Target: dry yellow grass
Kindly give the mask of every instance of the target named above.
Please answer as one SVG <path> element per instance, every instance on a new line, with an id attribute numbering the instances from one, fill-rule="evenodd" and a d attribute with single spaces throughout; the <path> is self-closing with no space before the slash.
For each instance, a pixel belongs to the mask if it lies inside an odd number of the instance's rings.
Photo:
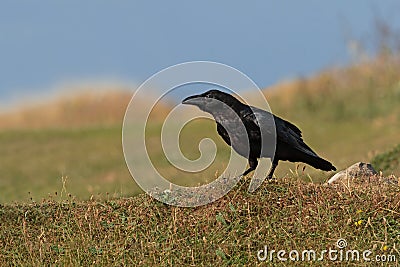
<path id="1" fill-rule="evenodd" d="M 49 128 L 56 128 L 84 127 L 96 125 L 109 125 L 122 124 L 123 118 L 128 104 L 132 96 L 133 92 L 129 91 L 127 87 L 116 85 L 114 86 L 102 87 L 101 90 L 96 90 L 96 85 L 91 86 L 86 85 L 76 88 L 70 88 L 75 93 L 66 95 L 61 95 L 53 99 L 48 99 L 38 103 L 19 104 L 18 108 L 6 112 L 0 113 L 0 129 L 17 129 L 26 128 L 30 129 Z M 156 107 L 152 114 L 156 118 L 164 117 L 170 108 L 164 104 L 156 105 Z M 141 108 L 137 107 L 138 113 L 141 113 Z"/>
<path id="2" fill-rule="evenodd" d="M 324 70 L 309 78 L 301 78 L 282 82 L 267 88 L 264 91 L 267 98 L 271 100 L 273 106 L 275 102 L 277 108 L 290 108 L 298 99 L 300 95 L 310 99 L 318 97 L 327 97 L 333 94 L 343 94 L 343 91 L 362 91 L 370 87 L 374 90 L 385 90 L 393 86 L 396 81 L 400 84 L 400 56 L 392 56 L 382 55 L 347 67 L 331 68 Z"/>
<path id="3" fill-rule="evenodd" d="M 274 182 L 265 183 L 253 194 L 247 193 L 248 183 L 243 180 L 227 195 L 210 205 L 194 208 L 182 208 L 165 205 L 144 194 L 131 198 L 108 199 L 98 197 L 82 202 L 71 197 L 64 201 L 58 201 L 59 197 L 53 195 L 41 202 L 32 202 L 21 205 L 0 205 L 0 210 L 3 220 L 0 226 L 0 266 L 46 266 L 51 265 L 70 266 L 277 266 L 377 266 L 361 257 L 364 250 L 371 250 L 370 258 L 374 261 L 376 256 L 384 255 L 387 259 L 386 266 L 398 266 L 400 234 L 400 196 L 398 187 L 385 184 L 377 179 L 367 183 L 357 180 L 333 187 L 302 182 L 294 176 Z M 342 254 L 351 249 L 360 251 L 360 257 L 340 260 L 330 260 L 328 253 L 320 254 L 324 250 L 336 250 L 338 239 L 345 239 L 348 243 Z M 300 250 L 299 260 L 279 261 L 275 254 L 280 250 Z M 257 252 L 267 246 L 269 251 L 276 250 L 272 261 L 268 258 L 264 261 L 257 260 Z M 311 258 L 301 258 L 301 250 L 315 250 L 319 260 Z"/>
<path id="4" fill-rule="evenodd" d="M 345 168 L 358 161 L 369 161 L 376 155 L 394 147 L 399 142 L 400 118 L 400 78 L 400 57 L 393 55 L 381 55 L 376 58 L 346 67 L 324 70 L 319 73 L 308 78 L 303 78 L 278 84 L 269 88 L 266 88 L 264 92 L 273 112 L 297 125 L 303 132 L 304 140 L 322 156 L 329 159 L 340 169 Z M 289 167 L 282 165 L 285 170 Z"/>

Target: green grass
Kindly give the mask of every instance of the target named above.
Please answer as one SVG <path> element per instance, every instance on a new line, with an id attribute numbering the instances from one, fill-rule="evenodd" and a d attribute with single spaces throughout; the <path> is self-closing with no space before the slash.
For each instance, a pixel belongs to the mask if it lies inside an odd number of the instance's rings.
<path id="1" fill-rule="evenodd" d="M 236 188 L 217 202 L 198 208 L 179 208 L 164 205 L 142 193 L 130 176 L 122 155 L 121 130 L 122 116 L 119 99 L 126 101 L 126 97 L 115 97 L 115 116 L 96 123 L 96 110 L 88 107 L 86 116 L 81 120 L 67 116 L 61 110 L 55 120 L 57 124 L 36 118 L 35 123 L 29 124 L 31 112 L 25 112 L 21 123 L 3 124 L 0 133 L 0 220 L 0 266 L 13 265 L 109 266 L 154 265 L 172 266 L 259 265 L 255 254 L 266 245 L 271 249 L 314 249 L 318 251 L 335 247 L 335 243 L 340 237 L 346 239 L 350 249 L 371 249 L 375 255 L 386 254 L 396 255 L 399 262 L 400 224 L 400 192 L 398 186 L 391 186 L 374 179 L 369 183 L 353 181 L 335 188 L 321 185 L 331 174 L 308 167 L 302 172 L 302 164 L 280 163 L 276 172 L 277 182 L 265 182 L 259 190 L 252 194 L 246 192 L 248 181 L 242 180 Z M 295 81 L 288 87 L 267 93 L 267 98 L 274 113 L 296 124 L 303 132 L 304 139 L 318 154 L 332 162 L 339 170 L 359 161 L 372 161 L 374 167 L 388 174 L 400 175 L 398 161 L 400 118 L 400 63 L 379 58 L 366 64 L 322 73 L 311 78 Z M 218 150 L 217 158 L 205 172 L 187 176 L 169 164 L 162 152 L 159 136 L 161 124 L 157 121 L 149 125 L 147 138 L 149 155 L 158 171 L 175 183 L 188 186 L 202 184 L 212 180 L 223 171 L 229 157 L 229 149 L 216 133 L 215 124 L 209 121 L 193 121 L 183 129 L 180 139 L 184 154 L 191 159 L 199 158 L 198 143 L 205 137 L 214 139 Z M 289 264 L 275 262 L 278 267 Z M 146 155 L 136 154 L 139 160 Z M 86 107 L 81 101 L 78 107 Z M 356 266 L 369 265 L 362 262 Z M 322 266 L 331 264 L 323 261 Z"/>
<path id="2" fill-rule="evenodd" d="M 384 171 L 384 174 L 389 175 L 398 170 L 399 170 L 400 166 L 400 144 L 399 144 L 392 149 L 380 154 L 375 156 L 372 161 L 372 164 L 379 170 Z"/>
<path id="3" fill-rule="evenodd" d="M 382 61 L 378 60 L 334 71 L 326 71 L 309 79 L 297 80 L 285 88 L 267 91 L 267 98 L 274 113 L 294 123 L 302 130 L 305 141 L 321 156 L 329 160 L 340 170 L 358 161 L 371 161 L 375 156 L 392 148 L 398 143 L 400 123 L 400 81 L 397 74 L 400 73 L 400 64 L 396 61 Z M 118 101 L 114 101 L 115 118 L 109 120 L 114 122 L 98 126 L 92 117 L 90 125 L 78 124 L 71 128 L 66 125 L 47 126 L 43 128 L 20 127 L 13 129 L 4 127 L 0 132 L 0 172 L 2 176 L 0 183 L 0 203 L 23 202 L 31 198 L 39 200 L 62 189 L 62 177 L 68 177 L 71 194 L 82 200 L 88 200 L 92 194 L 109 194 L 115 196 L 129 196 L 140 192 L 126 168 L 122 153 L 121 138 L 121 125 L 122 119 L 121 108 L 116 108 Z M 216 133 L 215 124 L 209 121 L 195 121 L 188 124 L 182 131 L 181 142 L 183 152 L 190 160 L 199 157 L 198 145 L 202 138 L 210 137 L 216 142 L 218 150 L 217 158 L 207 171 L 193 175 L 188 179 L 184 173 L 172 167 L 162 153 L 160 139 L 160 122 L 150 124 L 147 139 L 149 143 L 148 149 L 151 158 L 157 169 L 170 180 L 182 185 L 192 185 L 203 184 L 215 179 L 215 175 L 223 171 L 229 157 L 229 148 Z M 309 175 L 314 182 L 326 181 L 331 174 L 307 167 L 301 175 L 304 180 L 310 180 Z M 306 165 L 281 162 L 275 174 L 279 178 L 290 174 Z M 396 167 L 389 171 L 399 177 L 400 169 Z M 113 97 L 120 100 L 125 97 Z M 78 112 L 67 110 L 73 114 Z M 137 154 L 138 158 L 145 156 Z"/>
<path id="4" fill-rule="evenodd" d="M 0 197 L 0 203 L 9 203 L 14 201 L 23 202 L 33 199 L 39 201 L 51 194 L 60 194 L 63 184 L 63 179 L 67 179 L 71 194 L 82 200 L 88 200 L 92 195 L 103 194 L 108 194 L 116 197 L 134 195 L 141 191 L 132 178 L 125 163 L 122 151 L 121 134 L 121 125 L 114 126 L 67 129 L 60 128 L 35 130 L 29 129 L 7 130 L 0 133 L 0 154 L 2 158 L 0 165 L 0 172 L 2 176 L 0 183 L 1 192 Z M 147 140 L 155 139 L 155 142 L 150 142 L 151 146 L 149 153 L 155 167 L 168 179 L 182 185 L 190 186 L 206 183 L 215 179 L 215 173 L 223 168 L 229 157 L 229 149 L 217 135 L 215 131 L 215 126 L 209 121 L 189 124 L 196 130 L 194 134 L 185 127 L 182 133 L 181 142 L 185 155 L 193 159 L 200 156 L 197 146 L 198 142 L 205 137 L 211 137 L 218 143 L 219 151 L 214 162 L 207 171 L 193 176 L 188 179 L 182 178 L 183 174 L 171 166 L 163 154 L 159 137 L 161 124 L 150 125 Z M 137 155 L 138 159 L 146 155 Z M 199 131 L 199 126 L 204 131 Z"/>
<path id="5" fill-rule="evenodd" d="M 2 173 L 0 203 L 9 203 L 13 201 L 24 202 L 31 198 L 38 201 L 56 192 L 60 193 L 62 186 L 62 177 L 67 178 L 71 194 L 82 200 L 88 200 L 91 195 L 104 194 L 109 194 L 115 197 L 134 195 L 140 191 L 128 171 L 123 158 L 121 139 L 121 126 L 116 126 L 81 128 L 75 129 L 11 130 L 0 132 L 0 151 L 2 158 L 0 165 L 0 172 Z M 367 123 L 336 122 L 335 124 L 323 123 L 315 124 L 310 120 L 295 123 L 302 129 L 305 140 L 322 156 L 330 160 L 339 168 L 343 168 L 357 161 L 369 161 L 376 151 L 382 151 L 391 146 L 397 139 L 396 125 L 391 125 L 387 127 L 372 127 Z M 199 158 L 198 144 L 202 138 L 209 137 L 216 141 L 218 152 L 217 157 L 213 164 L 204 172 L 188 176 L 172 167 L 162 153 L 159 137 L 160 124 L 153 125 L 149 131 L 148 141 L 151 141 L 150 156 L 156 168 L 168 179 L 180 185 L 198 185 L 215 179 L 215 173 L 221 173 L 229 159 L 229 148 L 217 134 L 213 123 L 206 121 L 204 122 L 194 122 L 186 126 L 182 131 L 181 142 L 184 154 L 191 159 Z M 309 174 L 314 182 L 324 181 L 329 177 L 327 173 L 307 167 L 304 173 L 300 172 L 302 179 L 309 180 Z M 278 178 L 288 175 L 306 165 L 281 162 L 276 172 Z M 398 174 L 398 167 L 391 171 Z"/>
<path id="6" fill-rule="evenodd" d="M 340 237 L 347 241 L 347 249 L 372 250 L 371 258 L 377 255 L 394 255 L 399 262 L 400 224 L 400 187 L 387 185 L 377 180 L 368 184 L 352 182 L 346 185 L 333 187 L 303 182 L 294 175 L 275 182 L 266 183 L 255 193 L 247 193 L 248 182 L 242 180 L 228 195 L 209 205 L 196 208 L 181 208 L 165 205 L 143 194 L 130 198 L 97 198 L 82 202 L 72 197 L 60 202 L 57 196 L 36 203 L 0 205 L 0 215 L 2 219 L 0 226 L 0 265 L 31 266 L 53 265 L 64 266 L 217 266 L 256 266 L 262 263 L 257 260 L 257 252 L 267 244 L 269 250 L 299 250 L 312 249 L 319 252 L 325 249 L 337 249 L 336 242 Z M 342 264 L 357 266 L 370 266 L 370 262 L 342 262 Z M 321 262 L 314 262 L 318 266 L 338 265 L 326 259 Z M 275 255 L 274 266 L 288 266 L 289 262 L 280 263 Z M 311 262 L 298 262 L 298 266 L 309 266 Z M 386 266 L 396 266 L 394 261 Z"/>
<path id="7" fill-rule="evenodd" d="M 2 177 L 0 184 L 2 191 L 0 195 L 0 202 L 25 201 L 31 197 L 38 201 L 49 194 L 59 193 L 62 188 L 62 177 L 66 178 L 71 188 L 71 194 L 87 199 L 93 194 L 106 193 L 121 195 L 131 194 L 136 191 L 133 181 L 130 177 L 121 154 L 120 127 L 96 127 L 92 128 L 72 129 L 11 130 L 0 132 L 0 152 L 2 159 L 0 166 Z"/>

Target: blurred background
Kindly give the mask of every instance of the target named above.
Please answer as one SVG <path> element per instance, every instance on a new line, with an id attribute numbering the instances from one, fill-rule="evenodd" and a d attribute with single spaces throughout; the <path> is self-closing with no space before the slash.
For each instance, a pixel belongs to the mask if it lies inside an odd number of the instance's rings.
<path id="1" fill-rule="evenodd" d="M 254 1 L 250 3 L 233 3 L 229 1 L 206 1 L 198 2 L 170 1 L 161 3 L 124 1 L 6 1 L 0 3 L 0 203 L 19 202 L 69 194 L 79 199 L 88 199 L 92 196 L 105 195 L 112 197 L 129 196 L 140 192 L 127 170 L 122 153 L 121 130 L 124 113 L 130 99 L 138 85 L 155 73 L 166 67 L 187 61 L 202 60 L 221 62 L 242 71 L 263 88 L 273 112 L 302 128 L 305 141 L 323 157 L 329 159 L 340 169 L 358 161 L 372 161 L 375 167 L 386 175 L 399 175 L 400 138 L 400 22 L 398 1 L 314 1 L 302 2 Z M 181 93 L 158 105 L 149 128 L 149 149 L 152 160 L 162 172 L 177 183 L 193 185 L 210 181 L 223 171 L 229 151 L 216 133 L 214 123 L 207 121 L 193 121 L 182 133 L 181 143 L 186 146 L 185 154 L 193 159 L 200 155 L 194 142 L 206 137 L 213 137 L 219 149 L 217 159 L 207 171 L 196 175 L 194 181 L 180 181 L 180 175 L 168 162 L 162 154 L 159 136 L 162 121 L 174 104 L 180 102 L 186 93 Z M 329 176 L 308 166 L 303 173 L 301 164 L 287 163 L 279 166 L 276 173 L 278 178 L 287 175 L 323 183 Z"/>

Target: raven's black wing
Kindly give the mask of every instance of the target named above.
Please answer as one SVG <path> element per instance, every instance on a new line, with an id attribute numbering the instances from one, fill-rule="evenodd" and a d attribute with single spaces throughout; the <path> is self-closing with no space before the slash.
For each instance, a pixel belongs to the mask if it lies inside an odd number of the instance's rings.
<path id="1" fill-rule="evenodd" d="M 275 123 L 277 150 L 281 154 L 277 156 L 279 160 L 300 161 L 311 165 L 316 168 L 327 171 L 336 169 L 331 163 L 321 158 L 304 142 L 300 129 L 291 123 L 272 114 Z M 270 127 L 271 113 L 263 110 L 252 107 L 253 113 L 254 114 L 252 118 L 253 123 L 261 127 Z M 267 122 L 267 126 L 263 124 Z"/>
<path id="2" fill-rule="evenodd" d="M 287 121 L 275 116 L 275 125 L 276 125 L 278 141 L 282 142 L 284 148 L 280 149 L 281 152 L 284 156 L 283 160 L 296 161 L 307 163 L 315 168 L 320 169 L 325 171 L 336 170 L 336 168 L 328 161 L 320 157 L 303 141 L 300 130 L 295 126 Z"/>
<path id="3" fill-rule="evenodd" d="M 292 148 L 309 155 L 315 157 L 319 156 L 309 147 L 305 144 L 302 138 L 302 134 L 300 129 L 291 123 L 276 116 L 264 110 L 255 107 L 251 107 L 252 112 L 248 112 L 245 116 L 247 118 L 255 125 L 258 127 L 262 126 L 263 134 L 264 136 L 266 132 L 266 134 L 271 135 L 275 125 L 276 139 L 277 142 L 281 142 L 286 144 Z"/>

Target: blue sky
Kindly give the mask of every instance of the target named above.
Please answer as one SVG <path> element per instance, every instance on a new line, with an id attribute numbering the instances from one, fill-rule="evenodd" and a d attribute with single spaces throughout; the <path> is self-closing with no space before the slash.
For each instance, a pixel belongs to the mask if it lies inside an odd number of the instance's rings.
<path id="1" fill-rule="evenodd" d="M 400 3 L 394 0 L 282 1 L 273 0 L 241 2 L 225 1 L 93 1 L 23 1 L 8 0 L 0 2 L 0 103 L 22 98 L 43 94 L 60 84 L 84 81 L 120 81 L 128 83 L 140 83 L 156 72 L 171 65 L 191 60 L 208 60 L 228 64 L 245 73 L 263 88 L 282 80 L 300 76 L 306 76 L 329 66 L 347 64 L 350 60 L 347 44 L 349 38 L 356 38 L 368 43 L 372 42 L 374 16 L 379 15 L 398 28 L 400 20 L 396 14 L 400 9 Z"/>

